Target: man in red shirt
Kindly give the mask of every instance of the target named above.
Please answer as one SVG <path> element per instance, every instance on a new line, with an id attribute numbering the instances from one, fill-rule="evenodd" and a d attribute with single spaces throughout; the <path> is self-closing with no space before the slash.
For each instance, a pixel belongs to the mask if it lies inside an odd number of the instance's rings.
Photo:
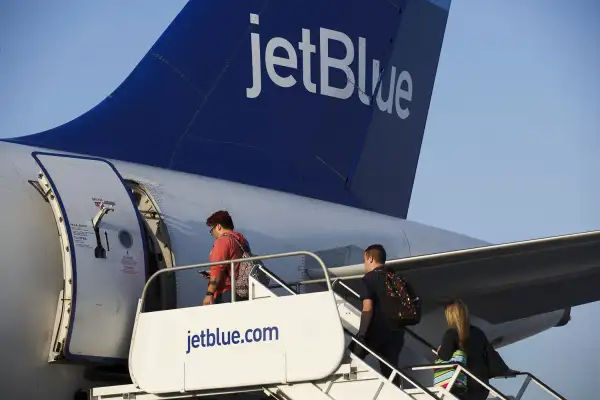
<path id="1" fill-rule="evenodd" d="M 248 249 L 248 244 L 246 238 L 240 233 L 234 231 L 234 225 L 231 217 L 226 210 L 221 210 L 216 212 L 206 219 L 206 224 L 210 229 L 210 233 L 215 239 L 209 260 L 210 262 L 223 261 L 242 258 L 243 251 L 237 241 Z M 231 302 L 231 263 L 225 263 L 210 267 L 209 277 L 205 275 L 209 280 L 207 291 L 203 301 L 203 305 L 217 304 L 222 303 Z M 236 301 L 247 299 L 236 296 Z"/>

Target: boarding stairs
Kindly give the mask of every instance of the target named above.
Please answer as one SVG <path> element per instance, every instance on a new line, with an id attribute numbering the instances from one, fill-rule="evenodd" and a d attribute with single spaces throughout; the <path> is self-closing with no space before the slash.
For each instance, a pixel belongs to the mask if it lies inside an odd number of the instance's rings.
<path id="1" fill-rule="evenodd" d="M 559 400 L 566 400 L 565 398 L 537 377 L 529 372 L 512 371 L 505 376 L 498 377 L 492 379 L 497 381 L 522 377 L 524 380 L 515 396 L 503 394 L 499 389 L 490 384 L 486 384 L 473 375 L 469 370 L 457 364 L 451 364 L 455 369 L 455 374 L 449 388 L 453 384 L 455 379 L 460 371 L 466 373 L 471 380 L 475 380 L 487 388 L 490 392 L 488 399 L 511 400 L 521 400 L 532 383 L 548 396 L 543 398 Z M 437 358 L 437 352 L 435 347 L 413 331 L 410 327 L 405 330 L 416 342 L 423 346 Z M 404 369 L 404 371 L 433 371 L 441 366 L 437 364 L 429 364 L 409 367 Z M 346 292 L 355 297 L 360 298 L 358 294 L 340 280 L 334 280 L 333 285 L 338 284 L 346 289 Z M 357 314 L 360 320 L 360 315 L 357 309 L 353 307 L 345 301 L 346 313 L 350 313 Z M 405 389 L 408 394 L 419 395 L 414 389 Z M 444 364 L 442 367 L 447 368 L 449 364 Z M 435 393 L 435 388 L 429 388 Z M 357 317 L 354 317 L 355 322 Z M 346 314 L 346 321 L 348 317 Z"/>
<path id="2" fill-rule="evenodd" d="M 263 261 L 280 258 L 302 256 L 314 258 L 323 270 L 326 291 L 300 294 L 263 265 L 253 271 L 250 281 L 249 301 L 228 303 L 215 306 L 144 312 L 144 305 L 149 286 L 159 275 L 192 269 L 206 269 L 217 262 L 160 270 L 147 281 L 139 301 L 129 354 L 129 371 L 133 384 L 93 388 L 88 393 L 89 400 L 122 399 L 152 400 L 158 399 L 217 398 L 299 400 L 375 399 L 380 400 L 458 400 L 449 390 L 461 370 L 477 380 L 470 372 L 459 365 L 455 365 L 455 374 L 448 389 L 423 386 L 407 372 L 439 368 L 437 364 L 417 366 L 402 371 L 388 364 L 392 371 L 391 376 L 383 376 L 368 364 L 347 349 L 350 343 L 363 347 L 370 355 L 381 361 L 377 355 L 354 338 L 360 323 L 360 311 L 333 290 L 335 284 L 343 286 L 355 296 L 359 296 L 339 280 L 331 281 L 326 266 L 315 253 L 300 251 L 252 258 Z M 273 287 L 265 287 L 257 278 L 258 274 L 264 274 L 288 295 L 277 296 Z M 493 387 L 484 384 L 497 400 L 521 399 L 523 388 L 516 397 L 506 397 Z M 528 375 L 525 387 L 532 381 L 546 388 L 537 378 Z M 548 388 L 556 400 L 565 399 Z M 400 388 L 391 382 L 400 379 Z M 231 260 L 232 268 L 238 260 Z"/>

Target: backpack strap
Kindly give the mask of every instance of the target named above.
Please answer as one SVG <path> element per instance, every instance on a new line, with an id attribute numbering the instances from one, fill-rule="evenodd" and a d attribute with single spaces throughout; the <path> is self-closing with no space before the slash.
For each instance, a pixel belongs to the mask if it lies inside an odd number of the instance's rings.
<path id="1" fill-rule="evenodd" d="M 248 244 L 247 249 L 243 246 L 241 242 L 233 235 L 225 233 L 221 236 L 227 236 L 233 238 L 234 241 L 236 242 L 243 252 L 245 252 L 250 253 L 250 249 Z"/>
<path id="2" fill-rule="evenodd" d="M 390 273 L 393 275 L 399 274 L 399 273 L 395 271 L 390 267 L 388 267 L 384 265 L 373 270 L 381 274 L 387 279 L 388 274 Z M 399 276 L 402 277 L 402 275 Z"/>
<path id="3" fill-rule="evenodd" d="M 221 236 L 227 236 L 233 239 L 238 245 L 242 249 L 242 253 L 248 253 L 249 256 L 252 256 L 250 249 L 250 246 L 246 240 L 246 242 L 247 246 L 245 248 L 242 244 L 235 236 L 229 233 L 225 233 Z M 229 268 L 227 268 L 227 276 L 228 274 L 231 278 L 231 274 Z M 237 276 L 237 271 L 236 274 Z"/>
<path id="4" fill-rule="evenodd" d="M 248 245 L 248 249 L 247 251 L 238 239 L 234 236 L 235 235 L 225 233 L 221 235 L 224 236 L 231 237 L 238 245 L 244 254 L 244 252 L 247 252 L 250 256 L 250 250 Z M 228 268 L 226 269 L 228 277 L 231 277 L 230 268 Z M 236 277 L 237 275 L 237 268 L 236 270 Z"/>
<path id="5" fill-rule="evenodd" d="M 401 275 L 399 271 L 395 271 L 392 267 L 384 264 L 381 268 L 380 266 L 379 269 L 383 272 L 388 273 L 399 274 Z"/>

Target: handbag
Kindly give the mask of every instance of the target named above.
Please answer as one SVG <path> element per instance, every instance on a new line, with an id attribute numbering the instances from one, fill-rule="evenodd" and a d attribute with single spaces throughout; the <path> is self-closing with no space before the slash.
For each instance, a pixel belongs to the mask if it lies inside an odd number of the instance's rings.
<path id="1" fill-rule="evenodd" d="M 456 370 L 456 367 L 450 367 L 446 368 L 434 369 L 434 386 L 446 389 Z M 446 361 L 439 359 L 439 358 L 435 360 L 435 364 L 450 364 L 448 363 L 459 364 L 466 368 L 467 366 L 467 355 L 465 351 L 459 349 L 454 352 L 452 357 L 450 360 Z M 467 388 L 467 375 L 461 370 L 452 387 L 452 391 L 456 393 L 464 393 Z"/>

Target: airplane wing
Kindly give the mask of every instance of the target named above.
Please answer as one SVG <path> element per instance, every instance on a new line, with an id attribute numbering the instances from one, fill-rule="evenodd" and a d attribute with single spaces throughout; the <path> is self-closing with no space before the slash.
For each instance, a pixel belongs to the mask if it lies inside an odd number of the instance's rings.
<path id="1" fill-rule="evenodd" d="M 403 272 L 423 299 L 425 308 L 438 306 L 453 298 L 464 299 L 473 313 L 495 324 L 567 308 L 600 300 L 600 230 L 581 233 L 481 247 L 470 249 L 418 256 L 388 261 L 388 265 Z M 362 264 L 329 269 L 331 276 L 343 279 L 352 287 L 351 280 L 362 276 L 364 272 Z M 316 278 L 317 270 L 310 270 L 310 276 Z"/>

